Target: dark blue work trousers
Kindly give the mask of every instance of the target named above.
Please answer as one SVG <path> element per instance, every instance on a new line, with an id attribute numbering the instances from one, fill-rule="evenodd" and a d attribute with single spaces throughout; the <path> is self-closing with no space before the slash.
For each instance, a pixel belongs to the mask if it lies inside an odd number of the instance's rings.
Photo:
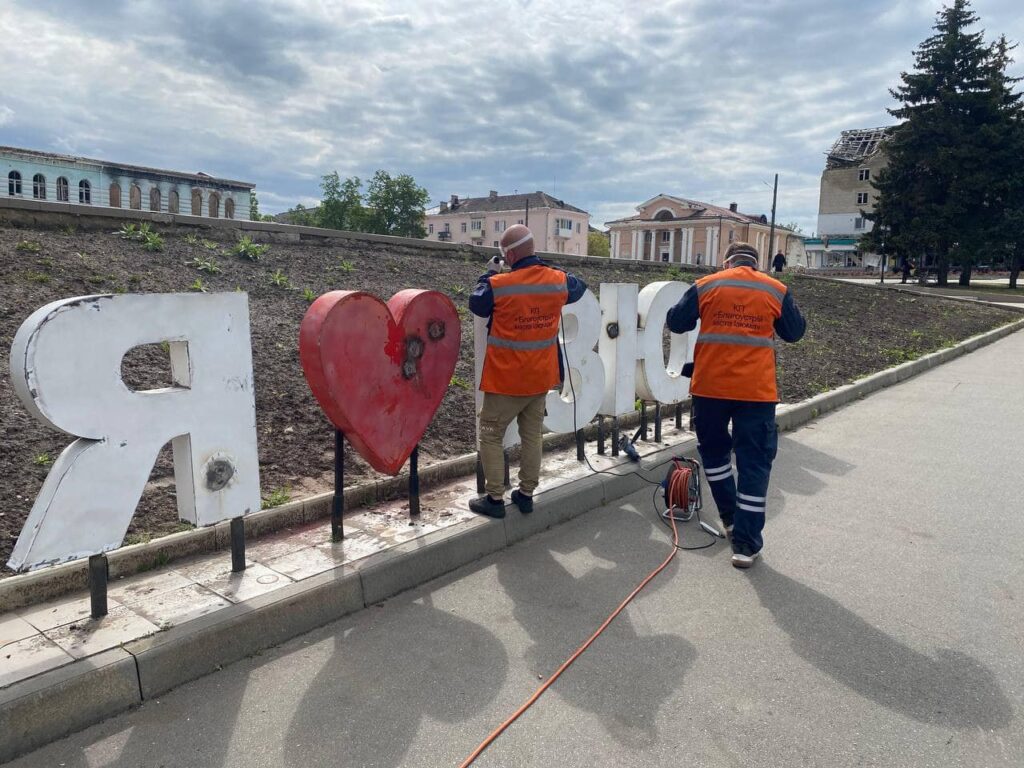
<path id="1" fill-rule="evenodd" d="M 748 550 L 747 555 L 761 550 L 769 479 L 778 441 L 775 419 L 776 403 L 741 401 L 692 396 L 693 419 L 705 474 L 723 523 L 735 525 L 732 536 L 734 551 Z M 732 459 L 734 453 L 736 461 L 736 476 L 733 471 Z"/>

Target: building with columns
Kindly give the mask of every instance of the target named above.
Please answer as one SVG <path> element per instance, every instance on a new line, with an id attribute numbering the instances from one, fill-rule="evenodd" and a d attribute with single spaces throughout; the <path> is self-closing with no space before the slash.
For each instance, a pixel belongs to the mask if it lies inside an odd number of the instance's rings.
<path id="1" fill-rule="evenodd" d="M 770 226 L 766 216 L 740 213 L 735 203 L 725 208 L 702 202 L 664 194 L 659 195 L 637 206 L 637 215 L 605 223 L 610 233 L 612 258 L 710 266 L 719 266 L 729 245 L 735 241 L 747 241 L 756 247 L 761 257 L 761 268 L 767 269 L 774 254 L 782 251 L 793 264 L 796 253 L 802 253 L 802 239 L 790 230 L 776 225 L 773 242 L 769 243 Z"/>
<path id="2" fill-rule="evenodd" d="M 218 178 L 202 173 L 183 173 L 13 147 L 0 147 L 0 171 L 6 179 L 8 196 L 32 199 L 42 202 L 70 203 L 229 219 L 249 220 L 250 215 L 250 194 L 254 187 L 251 183 Z"/>
<path id="3" fill-rule="evenodd" d="M 590 214 L 541 191 L 521 194 L 501 195 L 492 190 L 487 197 L 463 198 L 453 194 L 450 200 L 427 212 L 424 225 L 427 232 L 426 239 L 497 247 L 502 233 L 509 225 L 526 224 L 534 235 L 535 246 L 538 251 L 587 255 Z"/>

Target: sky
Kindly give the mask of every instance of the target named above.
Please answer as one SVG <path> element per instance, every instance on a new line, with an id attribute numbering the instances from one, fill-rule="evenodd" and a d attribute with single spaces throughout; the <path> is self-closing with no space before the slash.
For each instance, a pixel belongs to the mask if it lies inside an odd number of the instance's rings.
<path id="1" fill-rule="evenodd" d="M 331 171 L 367 179 L 378 169 L 410 174 L 428 190 L 433 204 L 451 197 L 543 190 L 590 212 L 594 225 L 633 214 L 637 205 L 661 192 L 723 205 L 736 202 L 744 213 L 770 213 L 772 176 L 779 174 L 778 220 L 814 233 L 823 156 L 843 129 L 891 125 L 889 89 L 912 64 L 912 49 L 930 33 L 939 0 L 682 0 L 648 4 L 610 0 L 393 0 L 248 0 L 245 4 L 212 0 L 0 0 L 0 28 L 6 41 L 19 41 L 0 69 L 0 143 L 255 182 L 263 213 L 317 203 L 320 176 Z M 1016 41 L 1024 39 L 1024 1 L 974 0 L 988 39 L 1002 33 Z"/>

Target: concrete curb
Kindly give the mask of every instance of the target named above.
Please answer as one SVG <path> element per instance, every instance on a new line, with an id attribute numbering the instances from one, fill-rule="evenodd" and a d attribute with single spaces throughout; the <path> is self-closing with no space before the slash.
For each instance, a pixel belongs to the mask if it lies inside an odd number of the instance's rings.
<path id="1" fill-rule="evenodd" d="M 1019 306 L 1013 306 L 993 300 L 978 299 L 962 296 L 953 296 L 937 293 L 930 293 L 927 288 L 916 288 L 909 284 L 903 288 L 901 284 L 883 285 L 879 284 L 855 283 L 840 278 L 822 275 L 816 275 L 804 273 L 796 273 L 802 278 L 830 282 L 840 283 L 849 286 L 854 286 L 866 289 L 879 291 L 893 291 L 907 295 L 932 299 L 940 299 L 968 303 L 974 305 L 984 305 L 1004 308 L 1012 312 L 1024 312 L 1024 303 Z"/>
<path id="2" fill-rule="evenodd" d="M 526 517 L 511 506 L 504 521 L 473 520 L 430 534 L 340 568 L 269 593 L 211 615 L 29 679 L 0 691 L 0 726 L 9 737 L 0 744 L 0 761 L 5 761 L 227 665 L 454 570 L 597 507 L 611 503 L 649 485 L 636 471 L 655 481 L 673 456 L 696 454 L 696 440 L 692 438 L 643 458 L 641 463 L 582 478 L 537 496 L 534 513 Z M 795 405 L 780 407 L 777 420 L 781 429 L 792 430 L 855 399 L 897 383 L 1024 328 L 1023 319 L 964 342 Z"/>

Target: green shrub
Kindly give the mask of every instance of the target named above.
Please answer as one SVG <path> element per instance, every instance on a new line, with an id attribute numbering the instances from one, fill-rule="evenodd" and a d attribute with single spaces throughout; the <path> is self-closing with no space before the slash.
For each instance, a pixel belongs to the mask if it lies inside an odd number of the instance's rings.
<path id="1" fill-rule="evenodd" d="M 269 246 L 255 243 L 250 236 L 242 236 L 231 251 L 235 255 L 245 258 L 251 261 L 258 261 L 260 257 L 268 251 Z"/>
<path id="2" fill-rule="evenodd" d="M 15 248 L 18 251 L 33 253 L 39 253 L 42 249 L 41 244 L 36 241 L 23 240 L 18 242 Z"/>

